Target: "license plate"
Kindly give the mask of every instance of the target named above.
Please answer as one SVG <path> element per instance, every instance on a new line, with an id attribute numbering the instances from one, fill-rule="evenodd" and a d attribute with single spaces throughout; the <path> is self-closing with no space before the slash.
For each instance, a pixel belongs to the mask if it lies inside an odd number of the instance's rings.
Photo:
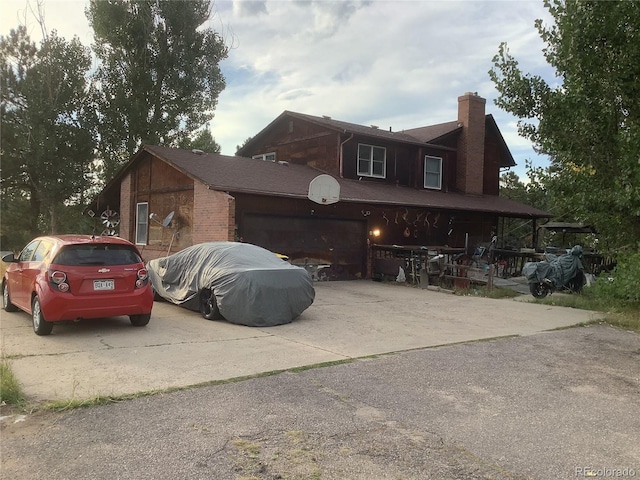
<path id="1" fill-rule="evenodd" d="M 94 280 L 93 282 L 95 291 L 102 290 L 114 290 L 114 280 L 110 279 L 108 280 Z"/>

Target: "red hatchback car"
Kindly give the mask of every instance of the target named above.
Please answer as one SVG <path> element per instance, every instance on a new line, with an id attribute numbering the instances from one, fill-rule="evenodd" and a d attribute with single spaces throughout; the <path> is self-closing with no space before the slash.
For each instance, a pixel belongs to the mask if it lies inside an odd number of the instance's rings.
<path id="1" fill-rule="evenodd" d="M 153 304 L 153 293 L 148 280 L 147 271 L 137 248 L 129 241 L 116 237 L 104 237 L 84 235 L 53 235 L 36 238 L 26 246 L 15 259 L 13 254 L 6 255 L 1 259 L 9 264 L 2 280 L 3 306 L 6 311 L 22 310 L 32 315 L 34 332 L 39 335 L 51 334 L 54 322 L 60 321 L 122 316 L 129 316 L 133 326 L 145 326 L 149 322 Z"/>

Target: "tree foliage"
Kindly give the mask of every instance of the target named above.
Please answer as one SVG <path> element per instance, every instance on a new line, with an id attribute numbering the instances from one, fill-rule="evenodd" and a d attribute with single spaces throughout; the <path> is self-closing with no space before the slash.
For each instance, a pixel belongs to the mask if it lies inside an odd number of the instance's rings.
<path id="1" fill-rule="evenodd" d="M 77 230 L 78 217 L 67 210 L 74 205 L 82 205 L 90 186 L 95 136 L 91 127 L 91 109 L 88 100 L 88 86 L 85 76 L 91 64 L 90 54 L 75 37 L 70 43 L 57 36 L 55 30 L 38 45 L 32 42 L 25 27 L 19 27 L 0 39 L 0 64 L 2 132 L 1 140 L 2 164 L 1 190 L 2 196 L 2 243 L 10 248 L 18 248 L 30 237 L 44 231 L 55 232 Z"/>
<path id="2" fill-rule="evenodd" d="M 525 204 L 534 205 L 543 211 L 553 211 L 553 201 L 545 185 L 548 178 L 546 170 L 539 167 L 533 168 L 531 161 L 526 161 L 528 182 L 524 183 L 514 171 L 505 172 L 500 179 L 500 195 Z M 500 236 L 505 246 L 518 248 L 522 247 L 541 246 L 543 241 L 538 239 L 538 245 L 533 245 L 531 221 L 517 218 L 504 219 L 503 231 Z"/>
<path id="3" fill-rule="evenodd" d="M 192 137 L 184 139 L 180 142 L 179 147 L 184 149 L 191 150 L 196 149 L 208 153 L 215 153 L 220 154 L 221 150 L 221 146 L 217 143 L 212 135 L 208 123 L 205 128 L 199 131 Z"/>
<path id="4" fill-rule="evenodd" d="M 104 165 L 104 179 L 109 180 L 117 170 L 143 144 L 174 146 L 186 141 L 190 133 L 212 119 L 218 96 L 226 85 L 218 63 L 227 56 L 228 50 L 219 34 L 205 26 L 211 15 L 210 0 L 175 1 L 157 0 L 91 0 L 87 14 L 95 36 L 94 51 L 100 62 L 96 75 L 96 101 L 99 113 L 100 155 Z"/>
<path id="5" fill-rule="evenodd" d="M 531 140 L 539 151 L 550 156 L 552 162 L 545 184 L 555 202 L 554 211 L 573 217 L 566 220 L 582 221 L 597 226 L 604 249 L 628 246 L 638 250 L 640 234 L 640 87 L 640 2 L 613 2 L 553 0 L 544 3 L 556 22 L 548 27 L 539 19 L 535 25 L 546 46 L 543 52 L 548 63 L 555 69 L 557 81 L 551 84 L 538 75 L 524 74 L 505 43 L 501 45 L 490 74 L 500 95 L 496 102 L 498 106 L 520 118 L 519 133 Z"/>
<path id="6" fill-rule="evenodd" d="M 236 155 L 238 155 L 238 152 L 248 144 L 253 138 L 254 137 L 250 136 L 243 141 L 242 145 L 237 145 L 236 148 Z"/>

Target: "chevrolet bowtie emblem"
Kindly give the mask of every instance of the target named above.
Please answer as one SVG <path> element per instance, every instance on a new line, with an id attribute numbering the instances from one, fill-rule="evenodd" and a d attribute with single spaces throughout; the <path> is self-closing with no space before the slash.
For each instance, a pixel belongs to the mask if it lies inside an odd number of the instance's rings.
<path id="1" fill-rule="evenodd" d="M 98 270 L 98 273 L 105 273 L 110 272 L 110 269 L 106 268 L 102 268 Z"/>

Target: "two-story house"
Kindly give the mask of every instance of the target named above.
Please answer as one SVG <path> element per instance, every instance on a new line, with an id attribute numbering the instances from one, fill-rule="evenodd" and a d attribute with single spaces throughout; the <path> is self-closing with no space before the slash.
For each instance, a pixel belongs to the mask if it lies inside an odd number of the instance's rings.
<path id="1" fill-rule="evenodd" d="M 499 196 L 500 170 L 516 165 L 492 116 L 485 114 L 485 100 L 471 92 L 458 98 L 458 119 L 452 122 L 397 132 L 373 126 L 365 127 L 332 119 L 285 111 L 243 146 L 235 157 L 156 146 L 144 146 L 121 170 L 94 201 L 91 208 L 99 214 L 107 210 L 120 213 L 119 235 L 138 243 L 146 259 L 165 255 L 190 245 L 207 241 L 236 240 L 250 242 L 289 256 L 293 261 L 331 264 L 341 278 L 363 278 L 371 275 L 370 250 L 372 244 L 417 245 L 432 248 L 457 247 L 489 241 L 498 231 L 500 218 L 510 217 L 531 219 L 535 233 L 535 219 L 552 216 L 537 209 Z M 319 203 L 309 198 L 309 183 L 321 174 L 332 176 L 339 189 L 339 200 L 334 203 Z"/>

